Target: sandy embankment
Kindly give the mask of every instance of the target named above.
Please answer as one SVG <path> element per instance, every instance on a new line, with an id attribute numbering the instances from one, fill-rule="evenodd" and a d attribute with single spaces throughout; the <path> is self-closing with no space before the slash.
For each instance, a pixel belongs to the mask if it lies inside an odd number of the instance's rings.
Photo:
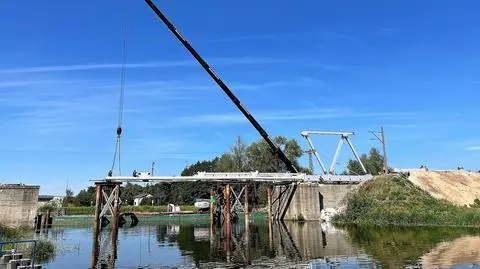
<path id="1" fill-rule="evenodd" d="M 446 200 L 458 205 L 469 205 L 473 203 L 476 198 L 480 198 L 480 173 L 476 173 L 463 171 L 426 171 L 420 170 L 410 172 L 409 180 L 413 183 L 429 193 L 434 197 Z"/>

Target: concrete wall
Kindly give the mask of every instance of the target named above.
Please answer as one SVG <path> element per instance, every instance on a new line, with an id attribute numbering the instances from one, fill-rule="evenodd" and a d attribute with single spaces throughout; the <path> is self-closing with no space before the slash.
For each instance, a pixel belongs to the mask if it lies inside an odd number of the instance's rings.
<path id="1" fill-rule="evenodd" d="M 319 190 L 323 198 L 323 208 L 337 208 L 343 205 L 343 200 L 350 191 L 358 187 L 358 184 L 319 184 Z"/>
<path id="2" fill-rule="evenodd" d="M 300 183 L 295 193 L 285 216 L 285 220 L 320 220 L 321 210 L 325 208 L 337 208 L 341 206 L 344 198 L 346 197 L 347 193 L 357 187 L 359 185 L 353 184 L 329 184 L 307 183 Z"/>
<path id="3" fill-rule="evenodd" d="M 1 224 L 13 227 L 26 226 L 33 227 L 37 208 L 39 190 L 40 186 L 31 186 L 12 184 L 0 185 L 0 222 Z"/>
<path id="4" fill-rule="evenodd" d="M 298 185 L 298 186 L 287 211 L 284 218 L 286 220 L 320 220 L 320 210 L 319 193 L 320 191 L 319 184 L 315 183 L 302 183 Z"/>

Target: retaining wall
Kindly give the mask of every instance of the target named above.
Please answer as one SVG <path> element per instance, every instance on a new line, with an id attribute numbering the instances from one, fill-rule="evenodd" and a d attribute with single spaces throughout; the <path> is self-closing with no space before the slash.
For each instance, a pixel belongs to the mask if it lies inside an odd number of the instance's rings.
<path id="1" fill-rule="evenodd" d="M 26 226 L 33 227 L 37 209 L 39 186 L 32 186 L 17 184 L 10 184 L 6 185 L 0 185 L 0 223 L 12 227 Z"/>
<path id="2" fill-rule="evenodd" d="M 347 194 L 349 192 L 358 186 L 358 184 L 329 184 L 307 183 L 300 183 L 293 197 L 284 219 L 287 220 L 321 220 L 321 210 L 327 208 L 338 208 L 342 206 L 343 201 Z"/>

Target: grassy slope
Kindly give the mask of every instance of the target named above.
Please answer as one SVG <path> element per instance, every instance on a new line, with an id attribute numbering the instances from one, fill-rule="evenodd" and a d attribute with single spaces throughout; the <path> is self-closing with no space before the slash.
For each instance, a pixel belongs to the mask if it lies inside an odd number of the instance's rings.
<path id="1" fill-rule="evenodd" d="M 436 199 L 401 176 L 387 176 L 385 177 L 378 177 L 361 185 L 358 190 L 348 196 L 346 210 L 341 214 L 334 218 L 334 222 L 341 223 L 375 224 L 386 225 L 384 224 L 405 225 L 442 225 L 465 226 L 480 226 L 480 210 L 469 208 L 456 206 L 448 202 Z"/>

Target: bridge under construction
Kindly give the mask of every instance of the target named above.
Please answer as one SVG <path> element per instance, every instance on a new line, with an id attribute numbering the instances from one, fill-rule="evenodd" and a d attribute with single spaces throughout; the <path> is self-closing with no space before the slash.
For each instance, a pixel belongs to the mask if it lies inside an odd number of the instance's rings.
<path id="1" fill-rule="evenodd" d="M 297 168 L 278 145 L 274 142 L 266 131 L 239 100 L 232 91 L 220 78 L 209 65 L 151 0 L 144 0 L 157 16 L 221 89 L 251 124 L 265 141 L 276 158 L 283 163 L 288 173 L 263 173 L 259 172 L 243 173 L 213 173 L 201 172 L 191 176 L 153 176 L 143 174 L 139 176 L 134 172 L 131 177 L 123 176 L 113 176 L 116 160 L 120 169 L 120 153 L 122 132 L 125 72 L 126 64 L 126 33 L 124 39 L 123 61 L 120 94 L 118 125 L 116 131 L 116 144 L 112 167 L 108 176 L 102 179 L 92 180 L 96 187 L 96 196 L 94 226 L 94 233 L 91 268 L 96 268 L 99 248 L 99 235 L 101 227 L 105 225 L 106 216 L 111 215 L 112 233 L 112 252 L 111 256 L 113 263 L 116 259 L 119 224 L 121 220 L 120 211 L 121 202 L 120 197 L 120 186 L 127 182 L 151 182 L 162 183 L 185 182 L 208 182 L 218 187 L 216 192 L 212 187 L 210 209 L 210 226 L 212 230 L 215 220 L 217 225 L 223 225 L 226 234 L 230 235 L 232 216 L 235 211 L 235 204 L 241 204 L 245 214 L 246 236 L 249 237 L 249 196 L 251 184 L 261 182 L 268 185 L 267 195 L 268 199 L 268 217 L 270 225 L 273 220 L 282 220 L 286 219 L 299 220 L 319 219 L 321 210 L 325 208 L 338 206 L 339 202 L 352 186 L 371 177 L 371 175 L 354 175 L 350 176 L 338 175 L 334 172 L 334 167 L 344 141 L 349 145 L 355 157 L 359 161 L 364 173 L 367 173 L 349 138 L 354 132 L 319 132 L 307 131 L 302 133 L 311 147 L 310 154 L 314 154 L 323 172 L 321 175 L 309 175 L 299 172 Z M 339 135 L 340 139 L 332 164 L 328 171 L 319 156 L 310 138 L 310 134 Z M 242 190 L 235 192 L 233 186 Z"/>

